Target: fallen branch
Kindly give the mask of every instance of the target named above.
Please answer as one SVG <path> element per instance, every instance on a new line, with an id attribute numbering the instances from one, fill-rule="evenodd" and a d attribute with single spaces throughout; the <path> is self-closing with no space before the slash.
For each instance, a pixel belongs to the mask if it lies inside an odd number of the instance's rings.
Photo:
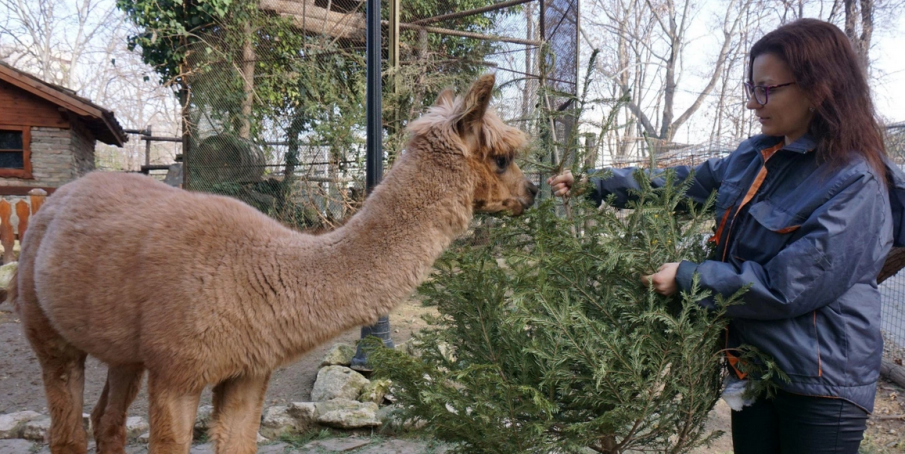
<path id="1" fill-rule="evenodd" d="M 880 372 L 882 376 L 888 379 L 901 387 L 905 388 L 905 366 L 901 366 L 893 362 L 886 359 L 882 359 L 881 368 Z"/>

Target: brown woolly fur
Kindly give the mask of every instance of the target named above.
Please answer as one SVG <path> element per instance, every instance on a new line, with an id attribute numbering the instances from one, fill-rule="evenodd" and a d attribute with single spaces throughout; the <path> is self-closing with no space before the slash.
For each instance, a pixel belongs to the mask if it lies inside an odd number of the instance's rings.
<path id="1" fill-rule="evenodd" d="M 211 433 L 218 453 L 254 454 L 263 398 L 272 371 L 350 327 L 370 324 L 405 298 L 426 276 L 434 261 L 456 236 L 465 231 L 474 211 L 504 211 L 516 215 L 532 204 L 537 191 L 512 160 L 525 139 L 519 131 L 502 123 L 487 107 L 495 80 L 491 74 L 478 79 L 461 100 L 445 92 L 429 113 L 411 125 L 412 137 L 407 148 L 355 217 L 338 230 L 315 236 L 294 232 L 237 200 L 174 189 L 144 176 L 95 172 L 60 188 L 35 216 L 23 242 L 16 287 L 11 288 L 27 336 L 40 362 L 51 419 L 50 448 L 53 454 L 86 454 L 86 435 L 81 423 L 84 361 L 89 353 L 109 365 L 107 383 L 91 417 L 99 453 L 124 453 L 126 412 L 148 371 L 151 454 L 188 454 L 196 408 L 203 388 L 213 386 L 215 408 Z"/>

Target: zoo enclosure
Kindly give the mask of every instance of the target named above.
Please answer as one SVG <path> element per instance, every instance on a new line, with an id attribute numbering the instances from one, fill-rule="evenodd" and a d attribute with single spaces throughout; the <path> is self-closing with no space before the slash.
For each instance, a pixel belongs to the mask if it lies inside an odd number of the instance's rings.
<path id="1" fill-rule="evenodd" d="M 243 3 L 238 12 L 204 30 L 188 48 L 181 74 L 184 134 L 181 139 L 184 152 L 184 187 L 233 196 L 293 227 L 311 229 L 335 227 L 359 206 L 364 196 L 365 124 L 365 1 L 356 0 L 262 0 Z M 455 86 L 461 90 L 481 72 L 495 71 L 499 88 L 496 107 L 503 119 L 554 145 L 552 150 L 533 150 L 525 168 L 540 183 L 571 150 L 589 166 L 646 165 L 647 158 L 605 162 L 593 133 L 578 138 L 579 53 L 578 42 L 579 20 L 577 0 L 533 0 L 438 2 L 423 0 L 385 0 L 382 5 L 384 162 L 389 166 L 404 147 L 406 121 L 417 117 L 444 87 Z M 695 164 L 733 150 L 736 143 L 713 143 L 697 146 L 650 142 L 637 138 L 637 156 L 656 154 L 660 165 Z M 884 297 L 883 330 L 887 337 L 887 353 L 899 355 L 905 342 L 905 278 L 892 277 L 880 287 Z M 901 165 L 905 154 L 904 125 L 890 126 L 890 151 Z"/>

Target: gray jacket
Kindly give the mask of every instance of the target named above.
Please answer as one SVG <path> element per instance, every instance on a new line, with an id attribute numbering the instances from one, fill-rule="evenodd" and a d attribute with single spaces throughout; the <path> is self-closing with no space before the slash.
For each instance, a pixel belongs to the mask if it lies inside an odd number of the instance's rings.
<path id="1" fill-rule="evenodd" d="M 887 175 L 877 175 L 873 168 L 857 154 L 841 169 L 819 163 L 813 150 L 817 144 L 808 135 L 784 147 L 781 138 L 760 135 L 743 142 L 735 152 L 724 158 L 713 158 L 694 168 L 694 183 L 687 195 L 701 203 L 716 189 L 717 247 L 714 259 L 701 263 L 681 262 L 676 279 L 681 290 L 690 289 L 693 274 L 698 273 L 700 285 L 727 297 L 749 283 L 751 288 L 743 297 L 745 304 L 729 307 L 728 348 L 750 343 L 773 357 L 792 382 L 776 384 L 790 393 L 843 398 L 872 412 L 883 346 L 880 330 L 880 294 L 875 280 L 892 246 L 905 246 L 905 175 L 896 167 L 887 165 Z M 616 206 L 624 206 L 630 197 L 629 189 L 639 189 L 630 169 L 619 169 L 607 180 L 594 180 L 596 190 L 590 196 L 599 202 L 614 193 Z M 692 167 L 674 167 L 681 179 L 691 173 Z M 654 186 L 665 184 L 663 178 L 653 178 Z M 712 308 L 712 298 L 701 303 Z M 775 154 L 763 153 L 775 146 Z"/>

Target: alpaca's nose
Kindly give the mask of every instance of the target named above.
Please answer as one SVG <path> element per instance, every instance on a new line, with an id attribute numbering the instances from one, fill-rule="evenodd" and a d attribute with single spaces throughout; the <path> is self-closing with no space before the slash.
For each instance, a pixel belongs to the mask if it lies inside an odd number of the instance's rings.
<path id="1" fill-rule="evenodd" d="M 530 193 L 532 198 L 533 198 L 538 194 L 539 190 L 539 189 L 534 183 L 529 180 L 526 180 L 526 184 L 528 192 Z"/>

